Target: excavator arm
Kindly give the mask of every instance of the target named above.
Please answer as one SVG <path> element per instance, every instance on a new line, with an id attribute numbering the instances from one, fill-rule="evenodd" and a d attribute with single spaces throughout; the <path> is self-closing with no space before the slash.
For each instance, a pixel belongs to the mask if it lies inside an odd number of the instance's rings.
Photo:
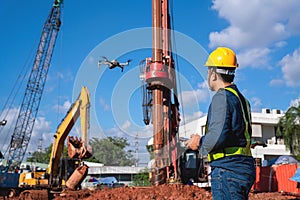
<path id="1" fill-rule="evenodd" d="M 82 135 L 81 139 L 76 138 L 69 136 L 68 139 L 68 154 L 70 158 L 77 158 L 82 159 L 91 157 L 91 150 L 87 150 L 88 146 L 88 137 L 89 121 L 89 117 L 90 99 L 88 90 L 86 87 L 82 87 L 81 93 L 77 99 L 70 108 L 66 115 L 58 127 L 55 136 L 54 134 L 55 140 L 53 143 L 49 166 L 47 170 L 47 173 L 53 176 L 57 176 L 59 172 L 59 165 L 62 154 L 63 153 L 64 143 L 69 133 L 80 116 Z"/>

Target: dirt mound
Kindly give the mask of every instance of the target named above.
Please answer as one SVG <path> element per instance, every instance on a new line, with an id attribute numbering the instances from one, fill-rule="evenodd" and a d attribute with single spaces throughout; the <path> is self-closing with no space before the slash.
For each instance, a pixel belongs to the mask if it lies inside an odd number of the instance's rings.
<path id="1" fill-rule="evenodd" d="M 26 190 L 22 192 L 19 197 L 19 200 L 32 200 L 39 199 L 44 200 L 42 199 L 47 199 L 48 194 L 47 190 Z M 14 199 L 16 199 L 15 197 Z"/>
<path id="2" fill-rule="evenodd" d="M 147 187 L 132 187 L 116 188 L 110 189 L 106 188 L 101 190 L 88 191 L 90 190 L 74 191 L 69 191 L 58 197 L 55 197 L 55 200 L 70 199 L 83 199 L 88 200 L 105 199 L 107 200 L 112 199 L 117 200 L 115 199 L 130 200 L 151 200 L 155 199 L 166 200 L 184 200 L 193 199 L 197 200 L 208 199 L 206 200 L 212 199 L 210 191 L 205 190 L 196 186 L 190 186 L 179 184 L 172 185 L 166 185 Z"/>
<path id="3" fill-rule="evenodd" d="M 146 187 L 129 187 L 109 189 L 107 188 L 99 190 L 91 190 L 69 191 L 65 192 L 58 196 L 53 199 L 58 200 L 76 199 L 89 200 L 93 200 L 102 199 L 109 200 L 111 199 L 116 200 L 120 199 L 125 200 L 155 200 L 153 199 L 165 200 L 212 200 L 212 196 L 210 191 L 196 186 L 192 186 L 177 184 L 171 185 L 165 185 Z M 300 199 L 294 196 L 281 194 L 282 193 L 250 193 L 249 200 L 256 200 L 260 199 L 269 200 L 288 200 Z"/>

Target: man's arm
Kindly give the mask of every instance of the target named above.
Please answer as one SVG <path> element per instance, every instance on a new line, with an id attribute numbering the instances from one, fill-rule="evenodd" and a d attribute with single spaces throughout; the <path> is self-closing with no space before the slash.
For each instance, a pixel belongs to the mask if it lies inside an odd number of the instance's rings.
<path id="1" fill-rule="evenodd" d="M 224 139 L 224 135 L 222 135 L 222 134 L 224 127 L 227 127 L 226 121 L 227 104 L 225 91 L 224 90 L 216 93 L 213 98 L 210 107 L 209 113 L 210 117 L 208 127 L 208 131 L 205 136 L 201 138 L 200 145 L 200 151 L 202 155 L 206 155 L 212 151 L 213 150 L 218 148 L 223 143 Z"/>

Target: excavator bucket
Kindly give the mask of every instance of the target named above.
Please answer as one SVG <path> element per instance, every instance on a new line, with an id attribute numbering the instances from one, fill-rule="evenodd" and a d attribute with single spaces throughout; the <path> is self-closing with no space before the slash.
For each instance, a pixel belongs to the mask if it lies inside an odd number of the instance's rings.
<path id="1" fill-rule="evenodd" d="M 68 136 L 68 142 L 67 140 L 68 148 L 68 156 L 71 158 L 87 159 L 91 157 L 92 155 L 92 150 L 87 147 L 81 139 L 81 138 L 74 137 L 72 136 Z"/>
<path id="2" fill-rule="evenodd" d="M 87 165 L 84 165 L 77 167 L 73 173 L 67 181 L 66 184 L 67 188 L 74 190 L 76 190 L 76 189 L 82 182 L 87 175 L 88 173 L 88 167 Z"/>

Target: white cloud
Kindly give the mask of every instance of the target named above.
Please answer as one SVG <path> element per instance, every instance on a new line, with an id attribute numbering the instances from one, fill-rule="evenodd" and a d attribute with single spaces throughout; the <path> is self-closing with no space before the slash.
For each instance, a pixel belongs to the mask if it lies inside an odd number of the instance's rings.
<path id="1" fill-rule="evenodd" d="M 64 78 L 64 74 L 60 72 L 57 72 L 57 75 L 58 79 L 63 79 Z"/>
<path id="2" fill-rule="evenodd" d="M 287 1 L 277 0 L 268 1 L 254 0 L 250 1 L 234 0 L 214 0 L 212 8 L 217 11 L 220 17 L 225 19 L 229 22 L 229 26 L 219 32 L 210 33 L 210 46 L 212 47 L 220 45 L 227 45 L 236 48 L 244 48 L 263 47 L 285 39 L 293 34 L 299 33 L 299 23 L 297 23 L 300 17 L 299 15 L 300 5 L 298 0 L 291 0 Z"/>
<path id="3" fill-rule="evenodd" d="M 50 131 L 51 130 L 50 126 L 50 122 L 48 121 L 46 121 L 45 117 L 39 117 L 37 118 L 36 118 L 32 134 L 33 138 L 35 136 L 40 136 L 42 132 L 46 133 Z"/>
<path id="4" fill-rule="evenodd" d="M 151 124 L 147 126 L 141 127 L 142 128 L 137 131 L 132 130 L 128 130 L 131 128 L 131 122 L 129 121 L 125 121 L 123 125 L 120 127 L 116 127 L 104 130 L 104 133 L 105 137 L 124 137 L 129 139 L 136 136 L 136 133 L 139 133 L 139 138 L 143 139 L 147 138 L 152 137 L 153 133 L 153 128 Z"/>
<path id="5" fill-rule="evenodd" d="M 56 74 L 51 74 L 50 72 L 47 76 L 47 82 L 53 81 L 56 82 L 54 81 L 58 82 L 57 81 L 61 82 L 61 80 L 69 82 L 67 81 L 71 81 L 74 80 L 74 77 L 72 72 L 68 70 L 69 71 L 59 71 L 54 73 Z"/>
<path id="6" fill-rule="evenodd" d="M 288 43 L 285 41 L 280 41 L 276 43 L 275 42 L 275 46 L 279 48 L 282 47 L 286 46 Z"/>
<path id="7" fill-rule="evenodd" d="M 131 124 L 132 123 L 128 120 L 126 120 L 121 127 L 122 130 L 128 130 L 130 128 Z"/>
<path id="8" fill-rule="evenodd" d="M 210 33 L 209 37 L 210 41 L 209 46 L 211 48 L 218 46 L 227 46 L 235 49 L 236 50 L 243 50 L 243 52 L 237 56 L 241 66 L 251 66 L 256 67 L 260 66 L 271 67 L 267 65 L 268 60 L 268 56 L 271 52 L 271 48 L 279 48 L 287 45 L 286 39 L 300 33 L 300 12 L 299 14 L 300 5 L 298 0 L 290 0 L 286 1 L 278 0 L 267 1 L 255 0 L 248 1 L 238 0 L 214 0 L 213 2 L 212 9 L 216 10 L 220 18 L 224 19 L 229 23 L 228 26 L 221 30 Z"/>
<path id="9" fill-rule="evenodd" d="M 69 100 L 66 101 L 62 104 L 64 105 L 55 105 L 54 108 L 58 113 L 67 113 L 67 112 L 70 108 L 72 104 Z"/>
<path id="10" fill-rule="evenodd" d="M 48 147 L 52 142 L 53 135 L 54 135 L 51 131 L 50 122 L 48 121 L 43 117 L 37 117 L 32 131 L 27 150 L 27 152 L 31 152 L 39 150 L 38 149 L 40 139 L 42 138 L 43 145 L 42 148 Z M 9 146 L 11 138 L 12 135 L 16 124 L 17 116 L 19 110 L 15 108 L 14 109 L 6 110 L 5 109 L 3 113 L 7 113 L 7 115 L 5 118 L 7 121 L 7 123 L 1 130 L 2 139 L 0 140 L 1 152 L 6 152 Z"/>
<path id="11" fill-rule="evenodd" d="M 63 113 L 67 112 L 71 106 L 73 104 L 69 101 L 65 101 L 62 107 L 61 108 Z"/>
<path id="12" fill-rule="evenodd" d="M 99 101 L 101 107 L 106 111 L 110 110 L 110 106 L 107 104 L 103 98 L 100 98 Z"/>
<path id="13" fill-rule="evenodd" d="M 280 86 L 284 84 L 284 81 L 281 79 L 274 79 L 272 80 L 271 80 L 269 84 L 271 85 L 269 86 Z"/>
<path id="14" fill-rule="evenodd" d="M 209 45 L 212 49 L 212 47 L 221 46 L 228 46 L 236 48 L 240 47 L 243 42 L 244 41 L 248 38 L 247 33 L 243 33 L 239 28 L 235 27 L 230 27 L 226 29 L 225 29 L 220 32 L 213 32 L 209 34 L 210 43 Z"/>
<path id="15" fill-rule="evenodd" d="M 293 100 L 290 102 L 290 106 L 298 107 L 300 103 L 300 98 Z"/>
<path id="16" fill-rule="evenodd" d="M 0 127 L 0 131 L 1 137 L 0 144 L 1 148 L 0 151 L 3 153 L 7 150 L 8 146 L 10 143 L 11 138 L 16 122 L 17 116 L 19 112 L 19 108 L 14 108 L 10 109 L 6 109 L 2 111 L 1 120 L 7 120 L 7 122 L 5 126 Z"/>
<path id="17" fill-rule="evenodd" d="M 141 132 L 144 133 L 142 134 L 143 138 L 148 138 L 153 136 L 153 127 L 150 123 L 150 125 L 144 127 Z"/>
<path id="18" fill-rule="evenodd" d="M 204 113 L 200 111 L 196 112 L 195 112 L 190 115 L 185 115 L 185 123 L 187 123 L 193 121 L 202 117 L 203 115 L 204 117 Z M 182 118 L 181 120 L 183 120 Z"/>
<path id="19" fill-rule="evenodd" d="M 285 82 L 287 86 L 295 87 L 300 85 L 300 78 L 299 80 L 300 74 L 300 66 L 299 68 L 300 60 L 300 48 L 299 48 L 295 50 L 291 55 L 289 54 L 282 58 L 282 59 L 279 63 L 279 65 L 282 67 L 282 71 Z"/>
<path id="20" fill-rule="evenodd" d="M 250 49 L 242 51 L 237 55 L 238 62 L 240 67 L 252 66 L 258 68 L 270 68 L 270 66 L 268 64 L 268 55 L 270 52 L 271 51 L 267 48 L 252 48 L 254 49 Z"/>
<path id="21" fill-rule="evenodd" d="M 252 97 L 251 100 L 251 104 L 250 102 L 251 106 L 251 110 L 254 111 L 260 111 L 261 109 L 262 103 L 260 98 L 256 97 Z"/>
<path id="22" fill-rule="evenodd" d="M 125 135 L 120 128 L 116 127 L 113 128 L 105 130 L 104 131 L 105 136 L 108 137 L 125 137 Z"/>
<path id="23" fill-rule="evenodd" d="M 295 9 L 297 10 L 296 12 L 293 10 L 293 11 L 290 16 L 288 23 L 288 28 L 287 28 L 292 34 L 297 35 L 295 34 L 300 34 L 300 23 L 299 25 L 300 18 L 299 7 L 299 3 L 297 0 L 298 5 L 294 8 Z M 287 13 L 289 13 L 288 11 Z"/>
<path id="24" fill-rule="evenodd" d="M 68 72 L 64 74 L 64 79 L 63 77 L 64 82 L 73 82 L 74 78 L 73 72 L 69 71 Z"/>
<path id="25" fill-rule="evenodd" d="M 33 129 L 28 147 L 27 152 L 31 152 L 38 151 L 38 146 L 40 145 L 40 141 L 42 138 L 42 150 L 50 145 L 53 141 L 54 136 L 53 138 L 54 133 L 51 132 L 50 122 L 48 121 L 43 117 L 38 117 L 37 119 L 36 117 L 35 123 Z"/>
<path id="26" fill-rule="evenodd" d="M 182 104 L 186 106 L 184 107 L 189 107 L 194 106 L 199 104 L 199 102 L 203 102 L 207 101 L 207 100 L 209 96 L 209 90 L 207 86 L 206 82 L 202 82 L 202 83 L 197 84 L 198 88 L 194 90 L 183 91 L 181 94 L 182 100 L 183 101 Z"/>

